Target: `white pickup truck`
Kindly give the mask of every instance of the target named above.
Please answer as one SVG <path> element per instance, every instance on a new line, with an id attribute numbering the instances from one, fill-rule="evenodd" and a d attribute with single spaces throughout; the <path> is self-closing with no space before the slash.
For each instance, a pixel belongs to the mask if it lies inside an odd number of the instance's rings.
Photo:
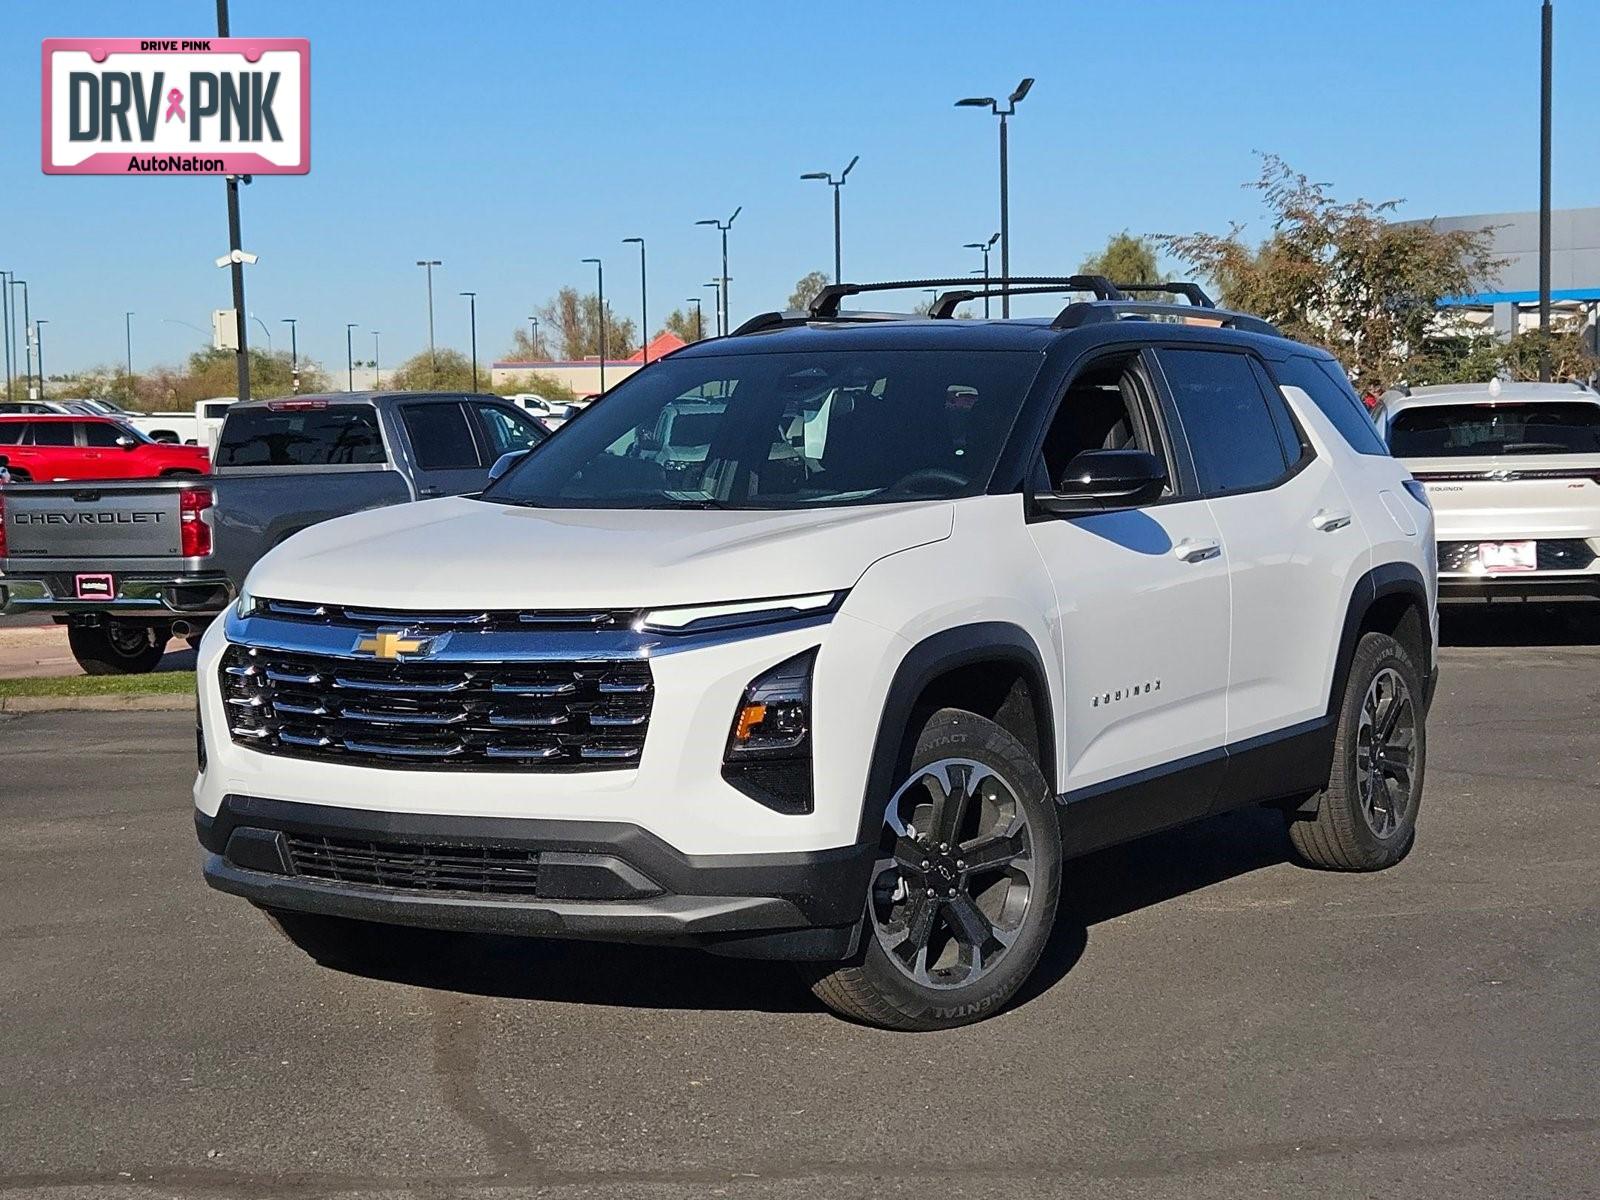
<path id="1" fill-rule="evenodd" d="M 226 396 L 208 398 L 195 403 L 192 412 L 166 412 L 130 414 L 124 420 L 154 440 L 199 445 L 214 453 L 223 420 L 229 408 L 238 397 Z"/>

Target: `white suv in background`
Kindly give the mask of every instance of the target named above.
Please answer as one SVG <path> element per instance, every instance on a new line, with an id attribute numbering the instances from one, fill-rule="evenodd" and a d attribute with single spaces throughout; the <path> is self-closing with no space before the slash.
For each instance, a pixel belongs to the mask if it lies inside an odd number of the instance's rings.
<path id="1" fill-rule="evenodd" d="M 840 313 L 840 298 L 861 291 L 938 286 L 981 297 L 968 279 L 827 287 L 806 313 L 762 315 L 728 336 L 692 344 L 629 378 L 476 497 L 441 499 L 334 519 L 298 534 L 257 563 L 235 608 L 207 632 L 199 654 L 200 767 L 193 796 L 207 882 L 262 906 L 291 938 L 326 963 L 361 959 L 378 923 L 691 945 L 717 953 L 799 961 L 822 1001 L 851 1018 L 907 1031 L 951 1027 L 997 1012 L 1033 971 L 1055 919 L 1064 861 L 1104 846 L 1246 804 L 1280 808 L 1300 856 L 1323 867 L 1366 871 L 1395 864 L 1411 846 L 1421 801 L 1436 644 L 1433 517 L 1417 485 L 1390 456 L 1335 361 L 1252 318 L 1201 306 L 1135 303 L 1101 277 L 1023 280 L 1030 290 L 1094 291 L 1052 319 L 952 320 L 949 296 L 926 318 Z M 693 412 L 694 437 L 662 438 L 663 414 Z"/>
<path id="2" fill-rule="evenodd" d="M 1440 591 L 1444 600 L 1555 599 L 1578 597 L 1600 600 L 1600 395 L 1582 384 L 1495 382 L 1476 385 L 1443 385 L 1391 391 L 1384 396 L 1374 416 L 1392 452 L 1424 484 L 1437 517 Z"/>

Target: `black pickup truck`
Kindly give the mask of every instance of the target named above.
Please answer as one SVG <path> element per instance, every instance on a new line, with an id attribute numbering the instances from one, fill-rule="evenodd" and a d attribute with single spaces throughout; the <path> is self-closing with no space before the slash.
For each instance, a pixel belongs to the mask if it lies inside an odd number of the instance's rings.
<path id="1" fill-rule="evenodd" d="M 171 637 L 193 638 L 233 600 L 251 566 L 271 548 L 309 525 L 352 512 L 421 499 L 479 491 L 501 455 L 528 450 L 548 435 L 543 427 L 509 401 L 487 395 L 371 392 L 257 400 L 231 405 L 221 429 L 210 477 L 179 479 L 6 485 L 0 492 L 0 613 L 45 612 L 67 626 L 72 652 L 88 674 L 142 673 L 156 667 Z"/>

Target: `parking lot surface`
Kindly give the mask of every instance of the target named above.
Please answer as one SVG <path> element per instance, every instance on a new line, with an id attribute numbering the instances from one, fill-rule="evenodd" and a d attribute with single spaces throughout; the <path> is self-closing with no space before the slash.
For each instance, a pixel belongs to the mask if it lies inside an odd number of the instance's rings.
<path id="1" fill-rule="evenodd" d="M 320 968 L 278 937 L 257 912 L 202 885 L 189 813 L 192 721 L 186 713 L 38 714 L 0 722 L 0 1193 L 8 1197 L 535 1195 L 554 1197 L 1005 1196 L 1600 1196 L 1600 623 L 1483 612 L 1449 622 L 1418 846 L 1395 870 L 1371 877 L 1315 872 L 1293 865 L 1276 815 L 1251 810 L 1071 863 L 1060 929 L 1024 1001 L 993 1021 L 948 1034 L 896 1035 L 854 1027 L 823 1013 L 782 967 L 663 950 L 415 934 L 395 938 L 393 967 L 367 977 Z"/>

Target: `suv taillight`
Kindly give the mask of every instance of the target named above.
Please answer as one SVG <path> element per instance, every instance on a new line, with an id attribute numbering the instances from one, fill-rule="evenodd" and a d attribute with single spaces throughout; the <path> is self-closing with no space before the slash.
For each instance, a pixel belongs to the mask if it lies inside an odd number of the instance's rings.
<path id="1" fill-rule="evenodd" d="M 209 487 L 197 487 L 180 491 L 180 519 L 181 553 L 183 557 L 200 557 L 210 555 L 212 548 L 212 529 L 204 515 L 213 507 L 213 493 Z"/>

